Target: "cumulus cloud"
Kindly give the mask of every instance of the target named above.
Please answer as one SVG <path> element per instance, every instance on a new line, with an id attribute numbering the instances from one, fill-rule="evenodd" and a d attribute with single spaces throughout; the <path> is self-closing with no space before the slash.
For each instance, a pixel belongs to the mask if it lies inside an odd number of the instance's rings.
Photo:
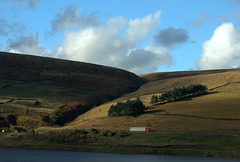
<path id="1" fill-rule="evenodd" d="M 134 43 L 138 43 L 141 42 L 150 36 L 150 35 L 153 30 L 154 29 L 160 25 L 160 18 L 161 12 L 159 11 L 154 14 L 155 15 L 151 14 L 146 16 L 142 18 L 140 18 L 134 19 L 129 21 L 128 25 L 128 29 L 125 34 L 124 39 L 126 39 L 126 41 Z"/>
<path id="2" fill-rule="evenodd" d="M 128 21 L 128 20 L 122 17 L 110 18 L 106 24 L 99 26 L 94 26 L 82 29 L 78 31 L 69 31 L 65 33 L 65 38 L 62 46 L 57 53 L 62 53 L 62 57 L 69 59 L 74 60 L 89 62 L 117 67 L 129 70 L 136 73 L 142 73 L 157 70 L 157 67 L 163 65 L 171 65 L 172 57 L 165 48 L 157 46 L 151 45 L 141 48 L 137 44 L 141 43 L 150 37 L 151 33 L 157 28 L 160 23 L 160 13 L 159 11 L 154 14 L 150 14 L 142 18 L 133 19 Z M 122 28 L 125 32 L 122 34 Z"/>
<path id="3" fill-rule="evenodd" d="M 121 62 L 122 66 L 125 67 L 130 70 L 137 73 L 148 72 L 156 71 L 158 66 L 166 65 L 170 66 L 172 63 L 172 57 L 170 53 L 168 52 L 166 48 L 158 47 L 150 45 L 148 47 L 147 45 L 144 49 L 138 48 L 135 49 L 130 52 L 127 58 Z"/>
<path id="4" fill-rule="evenodd" d="M 158 44 L 162 45 L 166 47 L 170 47 L 187 42 L 189 38 L 187 30 L 182 28 L 175 29 L 171 27 L 170 27 L 166 29 L 163 29 L 157 32 L 154 36 L 154 40 L 156 44 Z"/>
<path id="5" fill-rule="evenodd" d="M 212 19 L 212 15 L 207 13 L 200 13 L 197 17 L 197 18 L 190 22 L 190 24 L 196 27 L 201 27 L 206 20 L 211 20 Z"/>
<path id="6" fill-rule="evenodd" d="M 50 51 L 45 49 L 45 48 L 41 46 L 41 45 L 38 41 L 37 35 L 35 38 L 32 34 L 31 34 L 27 36 L 23 36 L 15 40 L 9 39 L 8 42 L 8 47 L 7 51 L 10 52 L 18 53 L 29 54 L 34 55 L 47 56 L 50 54 Z"/>
<path id="7" fill-rule="evenodd" d="M 67 9 L 60 13 L 56 14 L 52 22 L 51 23 L 51 30 L 46 33 L 49 34 L 53 34 L 59 31 L 61 31 L 73 26 L 82 27 L 96 26 L 100 25 L 100 23 L 96 14 L 94 13 L 91 14 L 86 16 L 80 14 L 80 9 L 76 8 L 67 8 Z"/>
<path id="8" fill-rule="evenodd" d="M 1 3 L 1 1 L 3 2 L 7 2 L 11 1 L 9 2 L 20 3 L 26 3 L 24 2 L 28 3 L 28 8 L 30 9 L 34 9 L 35 8 L 35 4 L 41 0 L 0 0 Z"/>
<path id="9" fill-rule="evenodd" d="M 205 69 L 215 69 L 232 68 L 236 68 L 240 66 L 239 60 L 240 58 L 240 31 L 234 27 L 235 26 L 231 23 L 223 23 L 222 25 L 216 28 L 213 35 L 210 40 L 206 41 L 203 45 L 203 50 L 202 55 L 200 61 L 197 61 L 197 65 L 198 69 L 204 70 Z"/>
<path id="10" fill-rule="evenodd" d="M 81 15 L 75 9 L 64 13 L 68 13 L 66 17 L 72 17 L 69 15 L 73 14 L 73 17 L 68 20 L 64 20 L 64 14 L 53 20 L 54 24 L 59 24 L 59 26 L 52 26 L 53 31 L 63 30 L 66 29 L 64 39 L 61 45 L 59 45 L 57 50 L 53 51 L 48 50 L 41 46 L 36 36 L 31 35 L 19 37 L 17 40 L 9 40 L 7 51 L 21 53 L 30 54 L 60 58 L 71 60 L 87 62 L 116 67 L 128 70 L 138 74 L 155 71 L 160 66 L 166 65 L 170 66 L 172 62 L 172 57 L 166 47 L 162 47 L 156 44 L 152 44 L 141 46 L 145 41 L 149 39 L 160 23 L 160 11 L 141 18 L 131 19 L 129 20 L 122 17 L 112 17 L 104 24 L 91 23 L 95 21 L 90 21 L 89 16 L 85 17 Z M 76 29 L 68 28 L 73 25 L 76 25 Z M 84 22 L 79 22 L 80 19 Z"/>

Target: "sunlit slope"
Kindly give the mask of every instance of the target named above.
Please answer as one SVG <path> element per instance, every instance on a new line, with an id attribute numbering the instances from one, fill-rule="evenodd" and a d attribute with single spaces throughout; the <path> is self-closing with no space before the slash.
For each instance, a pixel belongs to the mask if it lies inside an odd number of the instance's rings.
<path id="1" fill-rule="evenodd" d="M 191 71 L 175 72 L 171 72 L 155 73 L 140 75 L 142 76 L 139 76 L 150 81 L 146 84 L 142 86 L 139 90 L 127 95 L 128 96 L 134 96 L 148 94 L 157 93 L 161 92 L 177 87 L 187 86 L 191 84 L 201 84 L 205 85 L 211 90 L 220 86 L 223 86 L 229 83 L 238 82 L 240 82 L 240 70 L 238 69 L 233 69 L 228 70 L 218 70 L 196 71 Z"/>
<path id="2" fill-rule="evenodd" d="M 234 70 L 201 71 L 193 72 L 160 73 L 149 74 L 142 76 L 150 81 L 141 87 L 138 91 L 127 95 L 123 98 L 121 100 L 128 98 L 140 96 L 140 99 L 144 101 L 145 104 L 149 106 L 145 114 L 137 117 L 123 117 L 111 118 L 107 117 L 107 112 L 111 104 L 115 104 L 117 101 L 102 105 L 93 109 L 85 114 L 80 116 L 67 127 L 74 128 L 93 128 L 91 127 L 102 129 L 120 129 L 127 130 L 131 126 L 149 126 L 152 130 L 165 131 L 199 131 L 203 130 L 212 131 L 240 131 L 240 72 L 238 68 Z M 169 103 L 162 105 L 150 106 L 150 99 L 152 95 L 176 87 L 186 86 L 190 84 L 203 84 L 209 86 L 209 94 L 183 101 Z"/>
<path id="3" fill-rule="evenodd" d="M 2 99 L 6 98 L 15 99 L 19 98 L 30 99 L 36 99 L 41 100 L 48 108 L 54 108 L 62 105 L 66 103 L 76 105 L 80 102 L 86 102 L 90 105 L 96 105 L 113 99 L 130 92 L 137 90 L 143 83 L 142 79 L 132 73 L 120 69 L 92 64 L 87 63 L 70 61 L 50 58 L 33 56 L 18 54 L 0 52 L 0 96 Z"/>

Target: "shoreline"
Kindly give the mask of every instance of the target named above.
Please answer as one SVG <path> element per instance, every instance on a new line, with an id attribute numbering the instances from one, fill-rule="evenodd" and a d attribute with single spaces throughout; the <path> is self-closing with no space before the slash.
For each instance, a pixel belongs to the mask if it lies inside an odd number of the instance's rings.
<path id="1" fill-rule="evenodd" d="M 192 132 L 156 132 L 148 133 L 142 132 L 140 133 L 133 133 L 128 136 L 119 138 L 111 137 L 105 137 L 93 136 L 87 141 L 81 141 L 77 143 L 70 142 L 60 143 L 56 142 L 38 141 L 30 139 L 15 139 L 1 140 L 0 145 L 1 148 L 14 148 L 27 149 L 50 150 L 69 151 L 92 152 L 110 153 L 131 154 L 145 154 L 164 155 L 187 156 L 210 157 L 233 158 L 240 158 L 240 145 L 238 145 L 237 141 L 240 137 L 240 133 L 220 133 Z M 224 134 L 229 139 L 224 143 L 222 143 L 222 140 L 226 140 Z M 193 142 L 190 136 L 192 136 L 195 140 Z M 211 139 L 215 137 L 215 140 Z M 212 140 L 208 142 L 208 140 Z"/>

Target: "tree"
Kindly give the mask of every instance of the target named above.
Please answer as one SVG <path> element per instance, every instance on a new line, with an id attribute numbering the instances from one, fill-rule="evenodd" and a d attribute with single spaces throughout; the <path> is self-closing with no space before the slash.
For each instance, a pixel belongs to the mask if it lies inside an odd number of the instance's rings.
<path id="1" fill-rule="evenodd" d="M 13 115 L 8 115 L 6 119 L 8 123 L 12 125 L 16 125 L 17 123 L 16 124 L 17 118 Z"/>
<path id="2" fill-rule="evenodd" d="M 108 116 L 112 117 L 121 116 L 136 116 L 142 114 L 144 111 L 145 107 L 142 101 L 138 98 L 137 99 L 132 101 L 133 100 L 128 100 L 124 103 L 122 102 L 118 102 L 115 106 L 113 105 L 112 104 L 108 112 Z"/>
<path id="3" fill-rule="evenodd" d="M 155 104 L 159 102 L 159 99 L 157 95 L 153 95 L 150 102 L 153 104 Z"/>
<path id="4" fill-rule="evenodd" d="M 153 95 L 150 102 L 153 104 L 160 102 L 168 101 L 166 102 L 168 102 L 181 100 L 187 97 L 190 97 L 195 95 L 199 95 L 206 94 L 207 92 L 207 86 L 199 84 L 195 85 L 190 85 L 187 87 L 175 88 L 166 92 L 163 93 L 159 96 L 157 96 Z"/>

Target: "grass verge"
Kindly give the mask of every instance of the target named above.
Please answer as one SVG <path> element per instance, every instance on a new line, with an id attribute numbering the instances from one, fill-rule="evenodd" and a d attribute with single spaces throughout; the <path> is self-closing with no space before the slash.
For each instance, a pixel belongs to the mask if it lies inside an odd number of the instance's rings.
<path id="1" fill-rule="evenodd" d="M 99 130 L 91 129 L 93 130 L 67 130 L 55 132 L 49 132 L 42 134 L 32 131 L 24 135 L 21 135 L 9 137 L 2 137 L 0 143 L 0 147 L 13 147 L 18 148 L 39 149 L 62 150 L 68 150 L 98 152 L 126 153 L 143 154 L 179 155 L 186 156 L 197 156 L 220 157 L 240 158 L 240 132 L 225 133 L 213 132 L 137 132 L 131 132 Z"/>

